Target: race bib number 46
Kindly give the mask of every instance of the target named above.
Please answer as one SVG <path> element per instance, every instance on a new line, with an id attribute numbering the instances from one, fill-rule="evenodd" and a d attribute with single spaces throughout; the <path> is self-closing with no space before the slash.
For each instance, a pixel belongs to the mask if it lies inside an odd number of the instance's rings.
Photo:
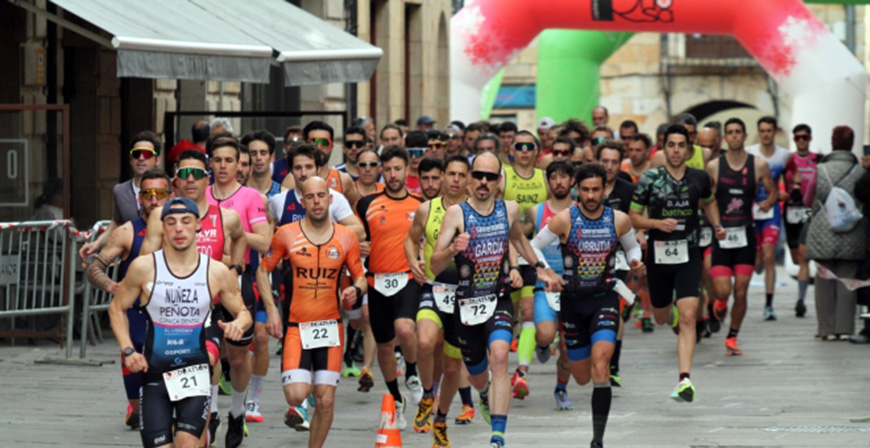
<path id="1" fill-rule="evenodd" d="M 387 297 L 390 297 L 394 295 L 404 288 L 407 284 L 409 279 L 408 274 L 403 272 L 404 273 L 392 273 L 374 274 L 375 284 L 375 290 Z"/>
<path id="2" fill-rule="evenodd" d="M 655 263 L 658 264 L 680 264 L 689 262 L 688 244 L 687 240 L 675 240 L 673 241 L 655 241 L 654 245 Z"/>
<path id="3" fill-rule="evenodd" d="M 473 326 L 485 323 L 489 318 L 493 316 L 496 308 L 497 298 L 495 294 L 485 296 L 463 299 L 459 299 L 460 317 L 462 323 L 467 326 Z"/>
<path id="4" fill-rule="evenodd" d="M 439 283 L 435 283 L 432 287 L 433 294 L 438 310 L 447 314 L 453 314 L 454 312 L 456 285 L 452 285 Z"/>
<path id="5" fill-rule="evenodd" d="M 171 401 L 179 401 L 191 397 L 206 396 L 210 395 L 210 381 L 209 368 L 208 364 L 198 364 L 163 373 L 164 381 L 168 395 Z"/>
<path id="6" fill-rule="evenodd" d="M 748 243 L 745 227 L 730 227 L 726 229 L 727 234 L 725 239 L 718 241 L 720 248 L 725 249 L 733 249 L 746 247 Z"/>
<path id="7" fill-rule="evenodd" d="M 299 323 L 299 328 L 302 347 L 305 350 L 315 349 L 319 348 L 340 346 L 341 342 L 337 320 L 322 320 L 324 321 L 304 322 Z"/>

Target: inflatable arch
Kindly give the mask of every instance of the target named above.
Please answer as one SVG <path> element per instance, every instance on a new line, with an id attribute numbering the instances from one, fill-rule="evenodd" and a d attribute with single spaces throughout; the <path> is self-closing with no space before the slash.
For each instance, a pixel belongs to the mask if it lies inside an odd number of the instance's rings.
<path id="1" fill-rule="evenodd" d="M 451 117 L 467 121 L 478 120 L 481 107 L 480 89 L 540 32 L 549 28 L 568 29 L 725 34 L 733 35 L 782 87 L 793 96 L 792 122 L 807 122 L 813 125 L 818 143 L 830 141 L 830 130 L 837 124 L 849 124 L 856 132 L 856 150 L 863 142 L 867 74 L 863 67 L 844 46 L 813 15 L 800 0 L 550 0 L 543 2 L 530 2 L 526 0 L 472 0 L 451 19 Z M 570 95 L 563 95 L 560 101 L 570 101 Z M 578 78 L 580 84 L 588 81 Z"/>

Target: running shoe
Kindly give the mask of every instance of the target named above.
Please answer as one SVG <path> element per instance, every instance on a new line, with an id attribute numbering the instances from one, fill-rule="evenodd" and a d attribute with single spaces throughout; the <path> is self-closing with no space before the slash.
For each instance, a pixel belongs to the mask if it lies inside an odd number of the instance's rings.
<path id="1" fill-rule="evenodd" d="M 554 396 L 556 403 L 556 410 L 564 411 L 569 410 L 573 410 L 573 405 L 568 397 L 567 391 L 561 390 L 554 390 Z"/>
<path id="2" fill-rule="evenodd" d="M 611 386 L 616 387 L 621 387 L 622 385 L 621 376 L 620 378 L 619 372 L 612 372 L 610 375 L 610 382 Z"/>
<path id="3" fill-rule="evenodd" d="M 306 408 L 302 407 L 298 407 L 297 410 L 299 411 L 303 418 L 302 422 L 298 424 L 295 428 L 297 432 L 302 432 L 309 431 L 310 429 L 311 413 Z"/>
<path id="4" fill-rule="evenodd" d="M 624 323 L 630 321 L 632 311 L 637 303 L 638 302 L 634 302 L 629 305 L 625 304 L 622 309 L 621 313 L 621 317 Z M 623 298 L 621 298 L 621 303 L 627 303 L 627 301 Z"/>
<path id="5" fill-rule="evenodd" d="M 134 430 L 138 430 L 139 428 L 140 420 L 139 413 L 133 409 L 132 405 L 128 401 L 127 406 L 127 410 L 125 420 L 125 425 L 129 427 Z"/>
<path id="6" fill-rule="evenodd" d="M 374 376 L 370 369 L 364 368 L 361 372 L 360 376 L 359 383 L 358 391 L 363 392 L 369 392 L 374 384 Z"/>
<path id="7" fill-rule="evenodd" d="M 228 448 L 236 448 L 241 445 L 242 442 L 245 435 L 245 419 L 243 415 L 238 417 L 233 417 L 231 413 L 228 413 L 227 430 L 225 441 L 225 446 Z"/>
<path id="8" fill-rule="evenodd" d="M 522 400 L 529 395 L 529 390 L 528 383 L 524 377 L 519 369 L 516 369 L 511 379 L 512 391 L 512 397 Z"/>
<path id="9" fill-rule="evenodd" d="M 433 412 L 434 412 L 435 402 L 434 398 L 430 397 L 431 398 L 422 398 L 419 403 L 413 426 L 414 431 L 418 433 L 425 433 L 430 431 Z"/>
<path id="10" fill-rule="evenodd" d="M 694 386 L 689 378 L 685 378 L 679 382 L 674 390 L 671 394 L 672 399 L 678 402 L 688 402 L 690 403 L 694 400 L 696 392 Z"/>
<path id="11" fill-rule="evenodd" d="M 536 346 L 535 351 L 536 357 L 538 361 L 542 364 L 546 363 L 550 359 L 551 355 L 551 350 L 549 346 Z"/>
<path id="12" fill-rule="evenodd" d="M 766 306 L 764 309 L 764 319 L 767 321 L 776 321 L 777 319 L 773 309 L 771 306 Z"/>
<path id="13" fill-rule="evenodd" d="M 352 361 L 349 363 L 343 363 L 342 368 L 342 377 L 360 377 L 361 371 L 356 367 Z"/>
<path id="14" fill-rule="evenodd" d="M 652 324 L 651 319 L 647 317 L 648 318 L 642 318 L 640 322 L 641 322 L 642 332 L 647 333 L 651 333 L 654 331 L 654 327 Z"/>
<path id="15" fill-rule="evenodd" d="M 725 342 L 726 352 L 728 356 L 739 356 L 743 354 L 737 343 L 737 337 L 732 337 L 730 338 L 726 338 Z"/>
<path id="16" fill-rule="evenodd" d="M 590 448 L 603 448 L 603 444 L 598 442 L 591 442 L 590 444 Z"/>
<path id="17" fill-rule="evenodd" d="M 227 377 L 226 371 L 222 371 L 219 382 L 219 391 L 220 395 L 227 395 L 232 396 L 232 386 L 231 382 Z"/>
<path id="18" fill-rule="evenodd" d="M 245 418 L 246 422 L 253 422 L 260 423 L 264 421 L 264 417 L 259 411 L 259 404 L 252 401 L 246 402 L 246 416 Z"/>
<path id="19" fill-rule="evenodd" d="M 491 441 L 490 444 L 490 448 L 504 448 L 504 442 L 500 441 Z"/>
<path id="20" fill-rule="evenodd" d="M 796 317 L 800 318 L 805 317 L 807 310 L 807 308 L 803 300 L 798 300 L 796 304 L 795 309 Z"/>
<path id="21" fill-rule="evenodd" d="M 518 337 L 514 337 L 512 340 L 510 350 L 512 352 L 516 352 L 518 348 Z"/>
<path id="22" fill-rule="evenodd" d="M 713 307 L 713 313 L 712 313 L 716 320 L 720 322 L 724 321 L 727 316 L 728 308 L 727 301 L 723 300 L 716 300 Z"/>
<path id="23" fill-rule="evenodd" d="M 285 425 L 299 432 L 308 431 L 310 427 L 310 415 L 306 409 L 300 406 L 290 406 L 286 412 L 284 421 Z"/>
<path id="24" fill-rule="evenodd" d="M 446 422 L 435 422 L 432 424 L 433 442 L 433 448 L 450 448 L 451 446 L 447 433 L 447 427 Z"/>
<path id="25" fill-rule="evenodd" d="M 408 402 L 408 397 L 402 394 L 402 402 L 395 402 L 396 412 L 396 423 L 399 429 L 402 430 L 406 429 L 407 423 L 404 413 Z"/>
<path id="26" fill-rule="evenodd" d="M 424 392 L 422 384 L 418 376 L 416 375 L 412 375 L 406 379 L 405 384 L 411 395 L 411 404 L 416 405 L 420 402 L 423 396 Z"/>
<path id="27" fill-rule="evenodd" d="M 313 391 L 308 397 L 307 399 L 309 408 L 310 407 L 313 408 L 316 406 L 316 401 Z"/>
<path id="28" fill-rule="evenodd" d="M 208 428 L 209 437 L 208 442 L 209 440 L 209 445 L 213 445 L 216 440 L 216 433 L 218 428 L 220 424 L 220 420 L 218 412 L 211 412 L 210 417 Z"/>
<path id="29" fill-rule="evenodd" d="M 479 405 L 481 412 L 482 417 L 487 425 L 491 425 L 491 416 L 489 407 L 488 400 L 484 400 L 481 396 L 479 399 Z"/>
<path id="30" fill-rule="evenodd" d="M 463 403 L 462 409 L 459 415 L 454 420 L 455 424 L 462 425 L 472 424 L 475 414 L 475 408 L 472 406 Z"/>

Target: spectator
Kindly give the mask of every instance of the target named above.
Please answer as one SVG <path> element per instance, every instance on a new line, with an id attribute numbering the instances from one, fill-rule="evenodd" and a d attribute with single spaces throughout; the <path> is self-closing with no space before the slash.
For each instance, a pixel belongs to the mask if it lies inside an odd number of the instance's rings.
<path id="1" fill-rule="evenodd" d="M 170 168 L 176 164 L 178 156 L 183 152 L 187 150 L 197 150 L 205 154 L 205 145 L 210 133 L 210 127 L 209 122 L 203 120 L 195 122 L 191 130 L 192 140 L 185 139 L 175 144 L 167 155 L 167 163 Z"/>
<path id="2" fill-rule="evenodd" d="M 806 256 L 839 278 L 857 278 L 859 263 L 866 258 L 866 242 L 863 218 L 851 231 L 835 232 L 829 222 L 823 203 L 834 186 L 840 187 L 854 197 L 857 184 L 865 172 L 851 151 L 854 140 L 854 131 L 847 126 L 838 126 L 833 129 L 832 142 L 833 151 L 825 157 L 818 166 L 816 177 L 810 181 L 804 201 L 807 206 L 812 206 L 812 217 L 808 226 L 806 242 Z M 846 340 L 854 333 L 857 292 L 848 290 L 840 281 L 822 278 L 819 274 L 815 284 L 815 301 L 818 324 L 817 338 L 828 340 Z"/>
<path id="3" fill-rule="evenodd" d="M 864 156 L 861 161 L 865 171 L 861 178 L 855 187 L 855 199 L 864 204 L 870 203 L 870 170 L 870 156 Z M 850 342 L 856 344 L 866 344 L 870 343 L 870 317 L 862 316 L 863 320 L 863 329 L 857 334 L 849 339 Z M 870 247 L 867 247 L 858 279 L 870 279 L 870 251 Z M 863 306 L 870 306 L 870 287 L 857 289 L 857 304 Z M 870 230 L 870 226 L 865 226 L 865 237 Z M 870 236 L 867 241 L 870 245 Z"/>
<path id="4" fill-rule="evenodd" d="M 234 130 L 232 125 L 229 119 L 224 117 L 216 117 L 209 122 L 210 130 L 210 134 L 213 135 L 224 133 L 228 133 L 234 136 Z"/>

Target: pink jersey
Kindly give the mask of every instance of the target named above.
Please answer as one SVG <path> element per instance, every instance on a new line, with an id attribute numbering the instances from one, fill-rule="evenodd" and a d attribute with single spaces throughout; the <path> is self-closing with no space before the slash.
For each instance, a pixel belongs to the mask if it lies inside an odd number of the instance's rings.
<path id="1" fill-rule="evenodd" d="M 222 220 L 222 214 L 218 206 L 210 204 L 206 215 L 201 221 L 201 230 L 197 233 L 196 242 L 198 253 L 204 254 L 217 261 L 221 262 L 223 258 L 224 245 L 225 241 L 224 236 L 224 230 Z"/>
<path id="2" fill-rule="evenodd" d="M 206 189 L 206 194 L 209 204 L 236 211 L 240 218 L 244 231 L 248 233 L 252 232 L 252 226 L 261 222 L 267 222 L 266 210 L 264 202 L 259 192 L 252 188 L 244 186 L 240 186 L 238 190 L 225 199 L 221 200 L 216 200 L 212 194 L 212 185 Z M 250 250 L 245 255 L 245 264 L 250 263 Z"/>
<path id="3" fill-rule="evenodd" d="M 786 191 L 791 191 L 794 180 L 794 174 L 799 171 L 801 174 L 801 192 L 805 197 L 811 182 L 816 176 L 817 165 L 821 162 L 822 156 L 816 153 L 811 153 L 804 157 L 794 153 L 787 163 L 785 173 Z"/>

